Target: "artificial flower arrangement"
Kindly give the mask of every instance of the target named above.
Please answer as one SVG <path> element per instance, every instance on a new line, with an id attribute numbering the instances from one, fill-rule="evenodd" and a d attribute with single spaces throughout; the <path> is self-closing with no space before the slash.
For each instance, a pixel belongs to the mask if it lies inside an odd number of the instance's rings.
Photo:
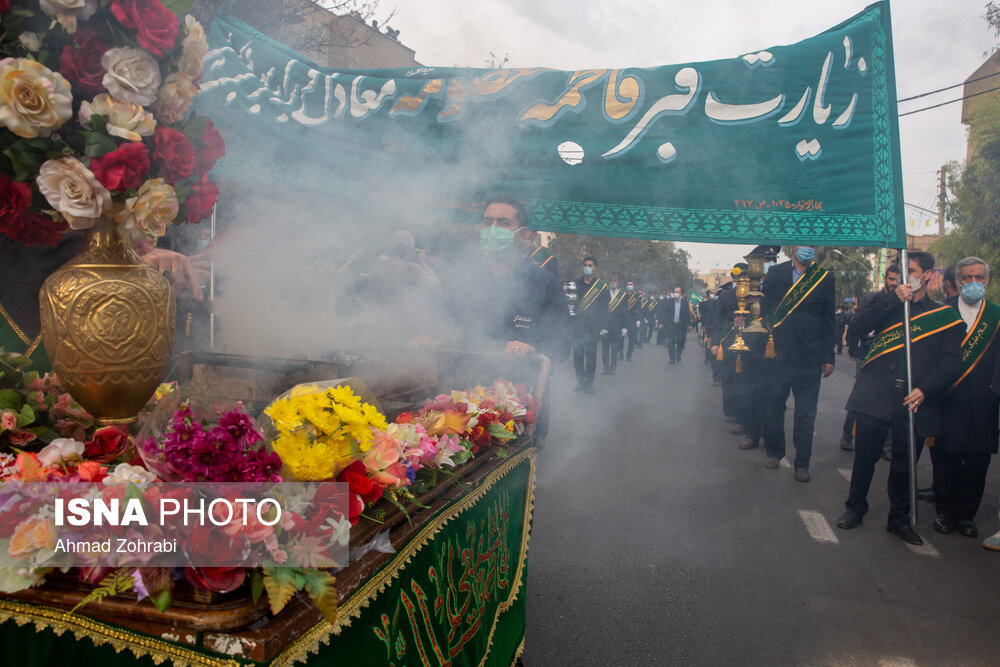
<path id="1" fill-rule="evenodd" d="M 432 398 L 416 413 L 401 413 L 393 424 L 346 385 L 332 383 L 297 386 L 266 407 L 263 433 L 239 404 L 207 415 L 173 387 L 163 385 L 153 398 L 135 443 L 123 429 L 82 440 L 55 438 L 38 452 L 18 451 L 0 456 L 0 546 L 11 556 L 33 559 L 33 568 L 0 568 L 0 591 L 12 592 L 41 584 L 53 568 L 46 565 L 55 534 L 45 511 L 4 501 L 5 483 L 32 481 L 94 484 L 95 494 L 152 493 L 157 481 L 271 482 L 297 480 L 342 482 L 348 490 L 348 516 L 325 523 L 310 511 L 311 499 L 299 499 L 297 512 L 277 528 L 244 534 L 205 530 L 193 549 L 265 549 L 272 565 L 260 567 L 147 567 L 141 560 L 127 566 L 78 568 L 79 579 L 95 587 L 81 604 L 130 591 L 164 610 L 173 602 L 176 581 L 184 579 L 197 588 L 218 593 L 233 591 L 248 581 L 254 601 L 266 593 L 271 612 L 277 614 L 297 592 L 306 592 L 329 619 L 335 618 L 337 596 L 334 577 L 320 556 L 319 545 L 336 541 L 347 548 L 351 527 L 381 498 L 406 511 L 405 502 L 418 504 L 411 490 L 433 486 L 438 472 L 457 466 L 488 450 L 505 456 L 504 443 L 525 432 L 535 420 L 539 403 L 523 386 L 497 380 L 492 386 L 452 392 Z M 282 567 L 282 552 L 275 549 L 275 537 L 280 533 L 297 563 L 310 563 L 314 567 Z M 314 493 L 331 493 L 333 485 L 317 484 Z"/>
<path id="2" fill-rule="evenodd" d="M 209 119 L 190 112 L 208 48 L 203 27 L 190 15 L 179 17 L 171 8 L 191 6 L 191 2 L 172 2 L 169 9 L 159 0 L 40 0 L 15 4 L 0 0 L 0 125 L 0 233 L 26 245 L 56 245 L 63 231 L 89 229 L 99 217 L 113 215 L 120 231 L 137 242 L 162 236 L 170 223 L 199 222 L 209 215 L 219 191 L 206 175 L 225 152 L 223 139 Z"/>

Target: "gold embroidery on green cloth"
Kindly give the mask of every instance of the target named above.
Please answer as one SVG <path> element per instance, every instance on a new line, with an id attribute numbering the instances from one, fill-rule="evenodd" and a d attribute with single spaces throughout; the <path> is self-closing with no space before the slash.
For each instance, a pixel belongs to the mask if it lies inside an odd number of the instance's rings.
<path id="1" fill-rule="evenodd" d="M 338 635 L 342 627 L 350 627 L 352 617 L 359 618 L 362 609 L 368 606 L 400 573 L 416 554 L 433 539 L 445 525 L 476 504 L 496 483 L 525 460 L 529 461 L 529 481 L 523 519 L 522 540 L 511 594 L 507 600 L 500 603 L 492 623 L 484 661 L 488 655 L 499 616 L 515 602 L 520 591 L 524 562 L 528 546 L 528 527 L 533 509 L 535 477 L 536 448 L 529 448 L 515 456 L 487 476 L 477 489 L 461 499 L 446 512 L 434 518 L 394 556 L 391 567 L 384 568 L 371 577 L 339 608 L 337 621 L 334 625 L 324 619 L 311 628 L 272 661 L 271 667 L 283 667 L 308 659 L 309 654 L 316 653 L 321 645 L 328 644 L 332 635 Z"/>
<path id="2" fill-rule="evenodd" d="M 178 667 L 239 667 L 244 664 L 236 660 L 209 656 L 156 638 L 117 627 L 77 614 L 53 607 L 0 599 L 0 623 L 13 620 L 19 627 L 32 622 L 37 632 L 49 628 L 57 637 L 69 630 L 76 639 L 87 638 L 96 646 L 108 644 L 118 653 L 127 648 L 137 658 L 148 656 L 157 665 L 169 660 Z"/>
<path id="3" fill-rule="evenodd" d="M 949 327 L 964 323 L 958 312 L 949 306 L 942 306 L 910 318 L 911 341 L 915 342 Z M 887 328 L 877 335 L 864 360 L 863 367 L 875 359 L 903 347 L 904 343 L 904 332 L 902 328 L 902 321 Z"/>
<path id="4" fill-rule="evenodd" d="M 622 290 L 618 290 L 620 291 L 616 295 L 616 297 L 609 302 L 609 311 L 615 311 L 622 302 L 626 293 Z"/>
<path id="5" fill-rule="evenodd" d="M 985 354 L 1000 328 L 1000 306 L 985 300 L 962 345 L 961 371 L 959 376 L 945 392 L 951 392 L 970 374 Z"/>
<path id="6" fill-rule="evenodd" d="M 820 283 L 827 276 L 827 271 L 814 262 L 799 278 L 786 293 L 769 319 L 769 329 L 777 328 L 805 299 Z"/>
<path id="7" fill-rule="evenodd" d="M 598 278 L 578 302 L 576 311 L 578 314 L 586 311 L 603 291 L 607 287 L 607 283 L 603 280 Z"/>

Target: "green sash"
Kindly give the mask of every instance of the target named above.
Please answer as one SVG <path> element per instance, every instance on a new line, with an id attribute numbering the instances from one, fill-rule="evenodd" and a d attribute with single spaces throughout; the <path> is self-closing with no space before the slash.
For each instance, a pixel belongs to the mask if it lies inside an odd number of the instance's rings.
<path id="1" fill-rule="evenodd" d="M 648 309 L 650 313 L 654 312 L 655 309 L 658 303 L 658 300 L 656 299 L 651 298 L 649 303 L 646 305 L 648 305 Z"/>
<path id="2" fill-rule="evenodd" d="M 630 312 L 634 309 L 639 299 L 637 294 L 633 292 L 629 299 L 627 303 L 627 308 Z"/>
<path id="3" fill-rule="evenodd" d="M 543 267 L 552 259 L 553 255 L 544 247 L 537 247 L 528 258 L 539 267 Z"/>
<path id="4" fill-rule="evenodd" d="M 584 313 L 589 307 L 604 290 L 607 286 L 606 282 L 599 278 L 598 278 L 580 300 L 577 306 L 576 313 Z"/>
<path id="5" fill-rule="evenodd" d="M 640 304 L 640 310 L 644 310 L 647 306 L 648 300 L 646 297 L 642 297 Z"/>
<path id="6" fill-rule="evenodd" d="M 786 293 L 769 319 L 769 328 L 772 330 L 780 325 L 795 308 L 802 303 L 807 296 L 818 286 L 827 275 L 827 271 L 813 262 Z"/>
<path id="7" fill-rule="evenodd" d="M 946 392 L 952 391 L 969 375 L 985 354 L 1000 328 L 1000 306 L 984 299 L 984 304 L 979 313 L 976 320 L 970 329 L 962 345 L 962 363 L 960 375 Z"/>
<path id="8" fill-rule="evenodd" d="M 625 290 L 620 289 L 614 298 L 610 300 L 609 305 L 609 312 L 615 311 L 619 305 L 624 301 Z"/>
<path id="9" fill-rule="evenodd" d="M 915 342 L 948 328 L 964 323 L 957 310 L 949 306 L 942 306 L 933 310 L 927 311 L 910 318 L 911 340 Z M 902 348 L 904 344 L 904 334 L 901 322 L 884 330 L 877 336 L 863 362 L 863 367 L 876 358 Z"/>
<path id="10" fill-rule="evenodd" d="M 734 325 L 731 321 L 727 322 L 723 328 L 721 338 L 718 344 L 720 345 L 725 342 L 728 337 L 732 334 L 735 329 Z"/>

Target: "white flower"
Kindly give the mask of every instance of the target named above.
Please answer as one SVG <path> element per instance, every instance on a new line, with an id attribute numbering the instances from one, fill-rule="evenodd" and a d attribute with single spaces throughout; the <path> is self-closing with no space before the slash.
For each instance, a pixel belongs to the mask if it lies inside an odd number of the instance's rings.
<path id="1" fill-rule="evenodd" d="M 197 80 L 201 76 L 203 69 L 203 60 L 208 51 L 208 45 L 204 30 L 200 23 L 192 15 L 186 15 L 185 20 L 185 29 L 186 35 L 182 43 L 182 55 L 178 62 L 178 70 L 185 74 L 193 80 Z"/>
<path id="2" fill-rule="evenodd" d="M 168 76 L 159 91 L 157 100 L 152 107 L 161 120 L 169 124 L 177 123 L 181 120 L 191 105 L 198 92 L 198 88 L 187 74 L 179 71 Z"/>
<path id="3" fill-rule="evenodd" d="M 45 14 L 53 18 L 60 19 L 60 14 L 71 16 L 77 19 L 85 20 L 91 17 L 96 11 L 98 7 L 98 0 L 39 0 L 40 7 Z"/>
<path id="4" fill-rule="evenodd" d="M 147 180 L 139 187 L 136 197 L 129 198 L 118 220 L 130 232 L 139 232 L 151 237 L 161 236 L 165 233 L 167 226 L 173 222 L 179 212 L 179 204 L 174 188 L 161 178 Z"/>
<path id="5" fill-rule="evenodd" d="M 72 117 L 72 94 L 68 81 L 57 72 L 53 72 L 37 61 L 25 58 L 6 58 L 0 61 L 0 125 L 6 126 L 13 133 L 23 138 L 47 137 Z"/>
<path id="6" fill-rule="evenodd" d="M 115 468 L 112 473 L 108 474 L 103 481 L 105 485 L 126 483 L 130 482 L 140 484 L 150 483 L 156 480 L 155 474 L 139 466 L 134 466 L 127 463 L 120 463 Z"/>
<path id="7" fill-rule="evenodd" d="M 75 158 L 67 157 L 56 160 L 50 160 L 42 164 L 36 179 L 39 189 L 50 205 L 63 215 L 72 229 L 84 229 L 92 227 L 97 218 L 110 206 L 111 196 L 107 189 L 99 183 L 93 173 Z"/>
<path id="8" fill-rule="evenodd" d="M 130 47 L 108 49 L 102 57 L 101 63 L 107 72 L 101 82 L 114 98 L 141 106 L 148 106 L 156 99 L 161 80 L 159 66 L 152 55 L 141 49 Z"/>
<path id="9" fill-rule="evenodd" d="M 63 462 L 81 458 L 85 447 L 84 443 L 68 438 L 56 438 L 48 445 L 38 452 L 38 460 L 47 467 L 51 467 Z"/>
<path id="10" fill-rule="evenodd" d="M 152 113 L 137 105 L 115 99 L 106 93 L 101 93 L 91 102 L 81 102 L 79 117 L 82 124 L 88 123 L 94 114 L 106 116 L 108 119 L 106 129 L 109 134 L 131 141 L 141 141 L 143 136 L 153 136 L 156 125 L 156 121 Z"/>
<path id="11" fill-rule="evenodd" d="M 351 526 L 348 518 L 341 516 L 339 521 L 332 518 L 327 519 L 324 526 L 331 529 L 331 544 L 334 540 L 341 546 L 347 546 L 350 538 L 350 530 Z"/>
<path id="12" fill-rule="evenodd" d="M 41 42 L 37 33 L 26 31 L 19 34 L 19 40 L 25 48 L 32 52 L 37 52 L 41 47 Z"/>

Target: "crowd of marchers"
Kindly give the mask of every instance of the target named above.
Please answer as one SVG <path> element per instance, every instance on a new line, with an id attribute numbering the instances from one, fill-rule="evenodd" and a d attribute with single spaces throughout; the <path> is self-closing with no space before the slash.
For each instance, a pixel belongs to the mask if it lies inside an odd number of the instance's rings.
<path id="1" fill-rule="evenodd" d="M 909 459 L 911 415 L 913 423 L 913 449 L 918 458 L 925 447 L 929 449 L 933 468 L 931 488 L 921 490 L 918 497 L 935 503 L 934 531 L 977 538 L 976 515 L 982 501 L 991 457 L 997 452 L 1000 405 L 1000 307 L 984 297 L 990 276 L 988 263 L 974 256 L 961 260 L 943 273 L 944 304 L 934 300 L 929 293 L 938 289 L 932 254 L 911 251 L 904 277 L 898 265 L 886 269 L 882 288 L 861 298 L 852 310 L 836 307 L 834 277 L 814 262 L 815 248 L 800 246 L 793 248 L 791 261 L 767 264 L 760 289 L 763 335 L 739 336 L 749 322 L 740 316 L 733 281 L 709 293 L 698 309 L 707 363 L 711 363 L 713 382 L 722 386 L 724 415 L 743 450 L 765 449 L 765 467 L 778 471 L 786 451 L 785 417 L 788 395 L 794 396 L 792 467 L 796 481 L 808 482 L 820 383 L 834 371 L 835 355 L 846 349 L 856 364 L 855 383 L 847 402 L 841 448 L 854 453 L 853 467 L 844 511 L 835 522 L 843 531 L 858 528 L 869 511 L 868 496 L 879 458 L 889 459 L 887 530 L 909 544 L 924 543 L 911 521 Z M 907 366 L 905 333 L 907 302 L 909 306 L 910 362 Z M 1000 531 L 981 543 L 988 549 L 1000 550 Z M 733 267 L 734 280 L 748 270 L 746 263 Z"/>

